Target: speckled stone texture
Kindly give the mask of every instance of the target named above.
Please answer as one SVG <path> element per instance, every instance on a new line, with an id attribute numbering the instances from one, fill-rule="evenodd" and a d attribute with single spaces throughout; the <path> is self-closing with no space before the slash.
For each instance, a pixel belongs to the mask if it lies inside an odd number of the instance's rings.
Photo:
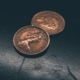
<path id="1" fill-rule="evenodd" d="M 44 2 L 39 1 L 35 0 L 37 1 L 15 2 L 3 2 L 1 6 L 0 17 L 0 80 L 80 80 L 80 14 L 79 10 L 80 10 L 79 2 L 73 0 L 73 2 L 67 1 L 60 2 L 56 1 L 48 1 Z M 39 55 L 33 56 L 25 56 L 20 53 L 14 48 L 13 43 L 13 37 L 16 31 L 20 28 L 26 25 L 30 25 L 32 23 L 30 22 L 34 14 L 43 10 L 52 10 L 57 12 L 63 16 L 65 20 L 66 24 L 65 29 L 61 33 L 56 35 L 50 36 L 51 40 L 49 47 L 46 51 Z"/>

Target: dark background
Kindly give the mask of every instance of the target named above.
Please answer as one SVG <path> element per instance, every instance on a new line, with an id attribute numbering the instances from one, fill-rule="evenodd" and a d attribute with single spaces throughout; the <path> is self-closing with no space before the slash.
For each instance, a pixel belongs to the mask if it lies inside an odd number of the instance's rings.
<path id="1" fill-rule="evenodd" d="M 7 0 L 3 1 L 0 1 L 0 80 L 80 80 L 80 4 L 79 0 L 71 0 L 73 1 L 67 0 L 45 0 L 36 0 L 16 1 L 12 0 L 8 1 Z M 19 54 L 20 53 L 16 51 L 13 45 L 13 37 L 16 31 L 20 28 L 24 26 L 29 25 L 31 24 L 31 20 L 34 15 L 35 14 L 40 11 L 44 11 L 42 10 L 49 10 L 57 12 L 60 14 L 64 17 L 66 23 L 65 28 L 62 32 L 56 35 L 50 36 L 51 40 L 49 47 L 45 52 L 41 53 L 41 55 L 33 56 L 26 56 Z M 24 63 L 21 62 L 23 62 L 24 60 Z M 22 68 L 21 66 L 22 63 Z M 25 60 L 24 59 L 25 56 Z"/>

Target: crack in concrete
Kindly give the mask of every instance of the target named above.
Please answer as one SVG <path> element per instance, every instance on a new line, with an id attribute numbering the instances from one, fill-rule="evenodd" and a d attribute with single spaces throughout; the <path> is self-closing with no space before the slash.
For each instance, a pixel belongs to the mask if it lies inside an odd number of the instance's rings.
<path id="1" fill-rule="evenodd" d="M 19 74 L 22 68 L 23 64 L 25 60 L 25 57 L 24 57 L 20 67 L 18 73 Z"/>
<path id="2" fill-rule="evenodd" d="M 72 76 L 74 80 L 78 80 L 73 74 L 70 70 L 69 66 L 67 66 L 68 71 L 71 76 Z"/>

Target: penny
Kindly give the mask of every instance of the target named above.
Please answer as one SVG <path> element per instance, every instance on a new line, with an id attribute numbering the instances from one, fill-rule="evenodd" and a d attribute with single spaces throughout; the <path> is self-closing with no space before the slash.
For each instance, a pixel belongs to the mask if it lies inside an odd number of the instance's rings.
<path id="1" fill-rule="evenodd" d="M 63 17 L 59 14 L 57 12 L 49 11 L 42 11 L 40 12 L 39 12 L 33 16 L 31 23 L 32 26 L 37 26 L 41 28 L 47 32 L 50 34 L 48 35 L 52 35 L 60 33 L 62 30 L 63 32 L 63 30 L 65 26 L 65 21 Z"/>
<path id="2" fill-rule="evenodd" d="M 38 27 L 34 26 L 27 26 L 20 28 L 15 34 L 13 38 L 13 43 L 16 49 L 20 52 L 24 54 L 31 55 L 39 54 L 40 53 L 44 51 L 48 46 L 50 42 L 50 39 L 48 33 L 46 32 L 42 29 Z"/>

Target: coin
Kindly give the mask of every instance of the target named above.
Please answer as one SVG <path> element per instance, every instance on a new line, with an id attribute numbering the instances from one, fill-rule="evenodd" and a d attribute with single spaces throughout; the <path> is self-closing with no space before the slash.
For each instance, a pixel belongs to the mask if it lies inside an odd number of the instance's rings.
<path id="1" fill-rule="evenodd" d="M 64 28 L 65 26 L 65 21 L 63 17 L 59 14 L 57 12 L 51 11 L 42 11 L 40 12 L 39 12 L 33 16 L 32 20 L 31 21 L 31 25 L 33 26 L 37 26 L 41 28 L 47 32 L 50 34 L 48 35 L 52 35 L 60 33 Z"/>
<path id="2" fill-rule="evenodd" d="M 48 46 L 50 42 L 49 34 L 42 29 L 38 27 L 34 26 L 27 26 L 20 28 L 15 34 L 13 38 L 13 43 L 16 49 L 20 52 L 24 54 L 31 55 L 39 54 L 40 53 L 44 51 Z"/>

